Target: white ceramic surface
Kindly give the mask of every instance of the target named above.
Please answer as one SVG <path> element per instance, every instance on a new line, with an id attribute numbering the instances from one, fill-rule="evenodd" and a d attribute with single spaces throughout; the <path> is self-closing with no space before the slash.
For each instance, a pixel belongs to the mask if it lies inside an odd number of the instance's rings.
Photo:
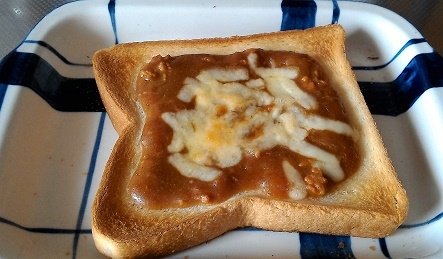
<path id="1" fill-rule="evenodd" d="M 28 87 L 9 85 L 3 86 L 4 94 L 0 107 L 0 258 L 100 258 L 92 239 L 90 223 L 90 208 L 104 167 L 117 136 L 105 112 L 80 112 L 58 111 Z M 37 54 L 65 78 L 92 78 L 91 57 L 95 50 L 118 43 L 147 40 L 209 37 L 239 35 L 280 30 L 282 19 L 281 1 L 180 1 L 176 0 L 116 2 L 102 0 L 67 4 L 51 12 L 32 30 L 15 52 Z M 350 238 L 349 248 L 356 258 L 405 258 L 426 257 L 443 258 L 443 200 L 443 88 L 436 87 L 426 91 L 407 111 L 396 116 L 374 115 L 376 121 L 398 174 L 408 192 L 411 205 L 407 221 L 391 236 L 383 240 L 373 239 Z M 424 39 L 408 45 L 409 40 L 423 38 L 416 29 L 396 14 L 376 6 L 352 2 L 318 1 L 315 25 L 329 24 L 334 16 L 332 11 L 339 9 L 338 21 L 348 33 L 347 54 L 358 80 L 384 83 L 394 81 L 416 55 L 434 51 Z M 207 243 L 171 256 L 177 258 L 300 257 L 303 249 L 298 233 L 280 233 L 251 229 L 232 231 Z M 379 69 L 357 69 L 362 67 L 383 67 Z M 42 76 L 36 71 L 35 78 Z"/>

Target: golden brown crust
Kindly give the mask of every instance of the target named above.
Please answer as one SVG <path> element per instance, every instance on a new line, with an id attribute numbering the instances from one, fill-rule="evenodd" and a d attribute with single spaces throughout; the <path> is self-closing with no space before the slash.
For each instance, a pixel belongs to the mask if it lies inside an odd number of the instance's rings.
<path id="1" fill-rule="evenodd" d="M 209 39 L 148 42 L 123 44 L 99 51 L 93 57 L 94 71 L 99 90 L 108 113 L 118 133 L 119 137 L 107 164 L 92 210 L 92 227 L 94 240 L 98 249 L 106 255 L 113 257 L 161 256 L 191 247 L 216 237 L 229 230 L 238 227 L 251 226 L 279 231 L 296 231 L 368 237 L 384 237 L 392 233 L 405 219 L 408 208 L 406 193 L 398 180 L 370 113 L 365 103 L 344 53 L 345 32 L 338 24 L 301 31 L 290 31 L 239 37 Z M 125 189 L 138 160 L 139 149 L 136 143 L 140 135 L 143 119 L 138 109 L 135 94 L 135 81 L 140 69 L 155 55 L 177 55 L 193 53 L 229 54 L 250 48 L 261 48 L 267 50 L 286 50 L 308 54 L 319 62 L 329 77 L 341 99 L 352 124 L 359 132 L 358 144 L 364 157 L 360 170 L 324 197 L 293 202 L 272 200 L 244 195 L 229 200 L 217 206 L 177 209 L 159 212 L 137 207 Z"/>

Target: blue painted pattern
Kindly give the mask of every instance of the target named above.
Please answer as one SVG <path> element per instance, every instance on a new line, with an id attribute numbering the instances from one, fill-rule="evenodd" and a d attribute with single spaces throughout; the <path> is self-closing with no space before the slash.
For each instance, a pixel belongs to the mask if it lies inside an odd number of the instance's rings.
<path id="1" fill-rule="evenodd" d="M 66 64 L 69 65 L 75 66 L 92 67 L 92 64 L 88 64 L 76 63 L 70 61 L 66 58 L 53 47 L 49 44 L 47 42 L 34 40 L 26 40 L 22 43 L 27 43 L 36 44 L 41 46 L 45 48 L 51 52 L 55 55 L 62 61 Z"/>
<path id="2" fill-rule="evenodd" d="M 390 254 L 388 250 L 388 245 L 387 247 L 386 239 L 384 238 L 380 238 L 379 241 L 379 245 L 381 250 L 383 254 L 386 258 L 391 258 Z"/>
<path id="3" fill-rule="evenodd" d="M 25 53 L 13 51 L 2 60 L 0 64 L 0 86 L 1 84 L 0 100 L 2 100 L 6 90 L 6 85 L 18 85 L 30 88 L 40 96 L 53 108 L 60 111 L 81 111 L 94 112 L 105 111 L 94 78 L 79 78 L 75 79 L 62 76 L 46 61 L 38 55 L 31 53 Z"/>
<path id="4" fill-rule="evenodd" d="M 296 29 L 303 29 L 310 28 L 315 26 L 315 19 L 317 11 L 317 4 L 313 1 L 299 1 L 283 0 L 281 4 L 282 14 L 283 14 L 282 18 L 281 29 L 282 31 Z"/>
<path id="5" fill-rule="evenodd" d="M 415 224 L 405 224 L 399 227 L 402 228 L 407 228 L 407 229 L 420 227 L 423 226 L 433 223 L 442 219 L 443 219 L 443 212 L 441 212 L 441 213 L 431 219 L 427 221 Z"/>
<path id="6" fill-rule="evenodd" d="M 6 224 L 31 233 L 52 234 L 77 234 L 75 233 L 82 234 L 90 234 L 92 233 L 91 229 L 69 229 L 51 228 L 47 228 L 29 227 L 23 226 L 5 218 L 1 217 L 0 218 L 0 223 Z"/>
<path id="7" fill-rule="evenodd" d="M 406 112 L 425 91 L 431 88 L 443 86 L 443 58 L 435 52 L 431 53 L 420 54 L 410 61 L 403 71 L 394 81 L 386 83 L 376 82 L 358 82 L 370 111 L 374 114 L 381 114 L 394 116 Z"/>
<path id="8" fill-rule="evenodd" d="M 115 0 L 110 0 L 108 4 L 108 9 L 112 26 L 115 38 L 115 44 L 118 44 L 117 29 L 115 13 Z"/>
<path id="9" fill-rule="evenodd" d="M 338 23 L 338 22 L 340 15 L 340 8 L 338 4 L 337 0 L 332 0 L 333 5 L 332 18 L 331 24 L 333 24 Z"/>
<path id="10" fill-rule="evenodd" d="M 0 84 L 0 110 L 1 110 L 3 103 L 6 93 L 8 86 L 7 84 L 1 83 Z"/>
<path id="11" fill-rule="evenodd" d="M 302 258 L 355 258 L 351 248 L 351 238 L 348 236 L 337 236 L 303 233 L 299 233 L 300 245 L 300 254 Z"/>
<path id="12" fill-rule="evenodd" d="M 416 39 L 412 39 L 407 42 L 387 63 L 381 65 L 375 66 L 354 66 L 351 68 L 355 71 L 360 70 L 378 70 L 386 67 L 390 64 L 397 58 L 398 58 L 401 53 L 407 48 L 415 44 L 426 42 L 427 41 L 423 38 L 418 38 Z"/>

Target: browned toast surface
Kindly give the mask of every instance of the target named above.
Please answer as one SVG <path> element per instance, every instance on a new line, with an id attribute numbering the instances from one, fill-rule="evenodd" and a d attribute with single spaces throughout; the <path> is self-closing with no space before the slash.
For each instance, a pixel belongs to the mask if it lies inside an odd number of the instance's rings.
<path id="1" fill-rule="evenodd" d="M 364 101 L 344 52 L 345 32 L 338 24 L 299 31 L 289 31 L 237 37 L 208 39 L 144 42 L 123 44 L 99 51 L 94 56 L 93 60 L 95 77 L 103 102 L 119 137 L 107 164 L 92 209 L 92 228 L 94 240 L 99 251 L 111 257 L 161 256 L 185 249 L 205 242 L 237 227 L 251 226 L 278 231 L 295 231 L 377 238 L 389 235 L 404 221 L 408 208 L 406 193 L 398 180 L 371 115 Z M 190 54 L 228 55 L 253 48 L 266 50 L 287 51 L 309 55 L 320 64 L 338 95 L 349 119 L 349 123 L 357 133 L 356 141 L 361 157 L 359 169 L 328 193 L 319 197 L 307 197 L 301 200 L 271 199 L 247 192 L 239 194 L 219 204 L 215 204 L 157 210 L 150 209 L 136 202 L 128 189 L 133 173 L 139 168 L 142 151 L 140 140 L 144 125 L 151 117 L 141 111 L 135 85 L 140 71 L 155 56 L 176 56 Z"/>

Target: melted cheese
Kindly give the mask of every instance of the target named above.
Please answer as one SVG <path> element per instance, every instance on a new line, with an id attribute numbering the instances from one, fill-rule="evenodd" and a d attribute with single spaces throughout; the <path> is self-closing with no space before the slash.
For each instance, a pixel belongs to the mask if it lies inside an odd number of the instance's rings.
<path id="1" fill-rule="evenodd" d="M 314 145 L 307 143 L 305 139 L 310 129 L 329 130 L 338 133 L 352 136 L 354 131 L 348 124 L 315 115 L 307 115 L 306 110 L 314 109 L 318 105 L 316 99 L 299 88 L 294 80 L 299 75 L 296 67 L 278 68 L 256 67 L 257 55 L 253 53 L 248 56 L 249 68 L 261 78 L 250 78 L 248 70 L 244 68 L 228 69 L 221 68 L 201 71 L 197 77 L 185 79 L 183 86 L 178 95 L 179 100 L 189 103 L 195 99 L 195 108 L 191 110 L 183 110 L 176 113 L 169 112 L 162 114 L 162 118 L 173 130 L 173 137 L 168 149 L 171 154 L 168 161 L 183 175 L 205 181 L 210 181 L 216 178 L 221 172 L 218 168 L 226 168 L 235 165 L 240 162 L 245 153 L 259 156 L 260 151 L 269 149 L 278 145 L 286 146 L 291 150 L 305 156 L 316 160 L 315 166 L 319 168 L 334 181 L 341 181 L 344 177 L 344 173 L 337 158 L 332 154 L 325 151 Z M 283 167 L 287 177 L 294 187 L 291 192 L 294 199 L 305 195 L 299 191 L 299 182 L 304 182 L 289 163 L 284 163 Z"/>
<path id="2" fill-rule="evenodd" d="M 290 184 L 289 197 L 295 200 L 299 200 L 305 198 L 307 195 L 307 191 L 303 181 L 303 179 L 301 175 L 289 162 L 285 161 L 283 161 L 282 165 L 284 173 Z"/>
<path id="3" fill-rule="evenodd" d="M 219 170 L 209 167 L 204 166 L 194 162 L 190 159 L 185 156 L 187 155 L 178 154 L 180 153 L 176 153 L 168 157 L 168 161 L 175 167 L 179 170 L 181 174 L 187 177 L 199 179 L 203 181 L 212 181 L 216 179 L 221 173 Z"/>

